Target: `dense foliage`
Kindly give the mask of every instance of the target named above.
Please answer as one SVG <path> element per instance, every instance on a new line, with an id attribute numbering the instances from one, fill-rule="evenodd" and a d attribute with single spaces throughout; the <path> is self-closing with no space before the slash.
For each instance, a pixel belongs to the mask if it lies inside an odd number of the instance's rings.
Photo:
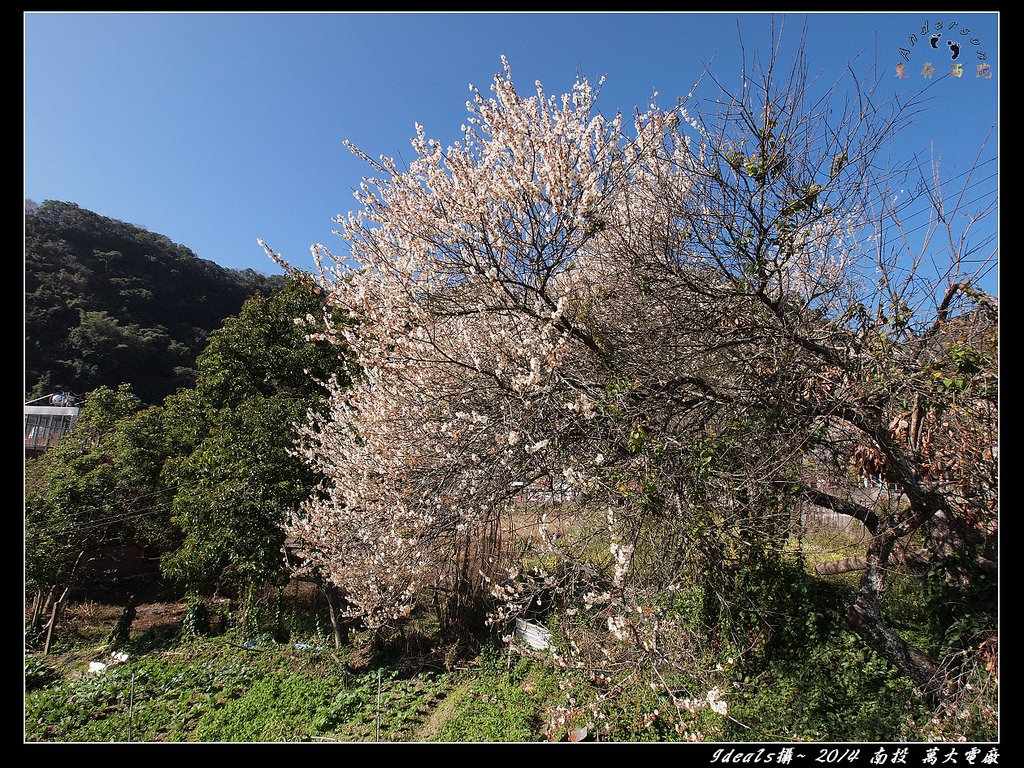
<path id="1" fill-rule="evenodd" d="M 236 592 L 255 589 L 286 573 L 283 524 L 292 509 L 312 491 L 317 478 L 291 451 L 295 426 L 322 398 L 319 380 L 341 382 L 338 357 L 329 345 L 307 338 L 307 330 L 295 320 L 322 314 L 322 303 L 315 290 L 291 281 L 272 297 L 254 296 L 212 336 L 198 361 L 198 383 L 167 397 L 165 406 L 146 407 L 127 384 L 113 390 L 103 386 L 89 393 L 75 428 L 56 447 L 30 462 L 26 506 L 26 558 L 28 587 L 38 595 L 33 634 L 38 635 L 51 603 L 89 575 L 84 568 L 101 548 L 134 543 L 164 554 L 165 573 L 194 592 L 222 586 Z"/>
<path id="2" fill-rule="evenodd" d="M 32 397 L 62 390 L 82 394 L 97 387 L 129 383 L 144 402 L 155 404 L 178 388 L 191 385 L 195 379 L 195 359 L 204 346 L 207 335 L 228 316 L 237 313 L 245 299 L 255 293 L 268 293 L 280 285 L 280 278 L 268 278 L 252 270 L 229 270 L 196 256 L 192 251 L 144 228 L 93 213 L 72 203 L 47 201 L 25 213 L 25 315 L 26 395 Z"/>
<path id="3" fill-rule="evenodd" d="M 31 460 L 32 483 L 26 495 L 26 584 L 31 590 L 62 589 L 78 580 L 90 554 L 103 547 L 131 544 L 168 546 L 174 537 L 168 526 L 170 499 L 160 477 L 164 460 L 170 452 L 158 407 L 146 408 L 126 384 L 115 390 L 104 387 L 93 390 L 81 411 L 75 428 L 40 459 Z"/>
<path id="4" fill-rule="evenodd" d="M 322 301 L 315 290 L 291 281 L 270 299 L 259 296 L 249 299 L 238 314 L 213 333 L 197 364 L 199 371 L 197 386 L 168 397 L 165 416 L 169 428 L 179 433 L 189 448 L 167 463 L 164 474 L 178 489 L 173 501 L 174 521 L 185 536 L 181 546 L 165 558 L 165 573 L 195 589 L 215 585 L 254 587 L 287 573 L 282 552 L 285 519 L 310 494 L 317 480 L 311 469 L 291 453 L 295 425 L 324 400 L 321 381 L 333 380 L 341 387 L 347 379 L 338 377 L 342 364 L 327 343 L 307 339 L 303 319 L 323 314 Z"/>

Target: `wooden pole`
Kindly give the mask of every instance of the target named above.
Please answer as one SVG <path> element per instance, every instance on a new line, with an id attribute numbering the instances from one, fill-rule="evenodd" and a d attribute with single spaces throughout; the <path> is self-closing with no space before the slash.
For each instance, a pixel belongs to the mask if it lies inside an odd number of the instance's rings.
<path id="1" fill-rule="evenodd" d="M 52 606 L 53 595 L 55 587 L 51 586 L 45 598 L 42 597 L 42 592 L 39 593 L 41 598 L 40 603 L 34 617 L 34 622 L 32 626 L 33 630 L 41 629 L 42 621 L 42 617 L 49 611 Z"/>
<path id="2" fill-rule="evenodd" d="M 52 603 L 50 620 L 48 624 L 44 647 L 43 655 L 48 655 L 50 649 L 53 630 L 56 622 L 56 618 L 59 605 L 59 600 Z"/>
<path id="3" fill-rule="evenodd" d="M 48 655 L 50 647 L 52 635 L 57 619 L 58 615 L 71 586 L 67 586 L 52 605 L 50 622 L 48 626 L 44 650 L 44 655 Z"/>
<path id="4" fill-rule="evenodd" d="M 375 724 L 375 741 L 379 742 L 380 722 L 380 711 L 381 689 L 381 670 L 378 669 L 376 709 Z"/>
<path id="5" fill-rule="evenodd" d="M 41 611 L 43 610 L 42 599 L 42 590 L 37 590 L 33 600 L 30 618 L 26 628 L 26 636 L 32 638 L 32 643 L 36 640 L 35 636 L 39 627 L 41 619 Z"/>
<path id="6" fill-rule="evenodd" d="M 129 710 L 128 731 L 127 741 L 132 742 L 132 725 L 133 713 L 134 691 L 135 673 L 133 672 L 131 677 Z"/>

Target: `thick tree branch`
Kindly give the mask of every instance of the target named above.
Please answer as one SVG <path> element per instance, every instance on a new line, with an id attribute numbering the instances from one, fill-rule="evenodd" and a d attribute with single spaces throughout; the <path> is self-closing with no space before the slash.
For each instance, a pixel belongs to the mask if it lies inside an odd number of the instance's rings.
<path id="1" fill-rule="evenodd" d="M 872 510 L 851 500 L 841 498 L 815 488 L 804 486 L 800 492 L 802 498 L 814 505 L 847 515 L 858 520 L 873 534 L 877 529 L 879 521 L 876 513 Z"/>

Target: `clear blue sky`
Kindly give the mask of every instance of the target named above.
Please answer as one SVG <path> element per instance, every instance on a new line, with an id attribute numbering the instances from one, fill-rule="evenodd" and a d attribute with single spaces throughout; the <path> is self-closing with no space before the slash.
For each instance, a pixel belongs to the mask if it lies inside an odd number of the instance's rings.
<path id="1" fill-rule="evenodd" d="M 347 138 L 370 154 L 407 155 L 415 121 L 445 144 L 457 139 L 471 82 L 486 90 L 505 53 L 519 89 L 527 93 L 538 78 L 550 94 L 569 89 L 578 70 L 594 79 L 607 75 L 599 105 L 606 114 L 646 104 L 655 89 L 666 106 L 688 92 L 706 63 L 726 84 L 739 80 L 739 28 L 747 52 L 768 50 L 771 18 L 762 14 L 193 14 L 30 13 L 25 15 L 25 198 L 72 201 L 97 213 L 143 225 L 224 266 L 277 272 L 255 242 L 260 236 L 298 266 L 309 267 L 308 246 L 317 240 L 341 250 L 330 218 L 356 206 L 350 192 L 369 170 L 341 146 Z M 920 73 L 925 58 L 933 58 L 940 76 L 948 72 L 949 50 L 926 51 L 927 39 L 912 46 L 907 80 L 894 76 L 900 50 L 925 22 L 972 28 L 963 45 L 964 77 L 934 81 L 927 109 L 899 139 L 899 155 L 941 153 L 945 177 L 966 170 L 997 121 L 998 17 L 995 13 L 886 13 L 785 15 L 784 53 L 793 49 L 806 20 L 810 70 L 831 82 L 856 57 L 856 71 L 865 74 L 875 57 L 884 74 L 883 95 L 908 94 L 926 84 Z M 972 195 L 996 194 L 996 162 L 988 162 Z M 976 77 L 977 50 L 986 50 L 993 76 L 987 80 Z M 997 157 L 996 131 L 982 157 Z M 710 83 L 697 93 L 712 95 Z"/>

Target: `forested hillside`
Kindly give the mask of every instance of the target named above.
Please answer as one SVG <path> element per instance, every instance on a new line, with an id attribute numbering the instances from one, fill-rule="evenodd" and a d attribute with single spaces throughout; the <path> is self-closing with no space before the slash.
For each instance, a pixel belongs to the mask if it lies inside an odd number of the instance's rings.
<path id="1" fill-rule="evenodd" d="M 161 235 L 132 224 L 95 214 L 72 203 L 48 201 L 26 213 L 25 272 L 25 315 L 26 397 L 37 396 L 59 389 L 82 393 L 103 385 L 114 387 L 126 381 L 145 402 L 156 403 L 178 388 L 191 385 L 195 379 L 195 361 L 211 331 L 220 326 L 225 318 L 238 312 L 246 298 L 256 293 L 268 294 L 280 286 L 282 278 L 264 276 L 251 269 L 240 271 L 225 269 Z"/>

